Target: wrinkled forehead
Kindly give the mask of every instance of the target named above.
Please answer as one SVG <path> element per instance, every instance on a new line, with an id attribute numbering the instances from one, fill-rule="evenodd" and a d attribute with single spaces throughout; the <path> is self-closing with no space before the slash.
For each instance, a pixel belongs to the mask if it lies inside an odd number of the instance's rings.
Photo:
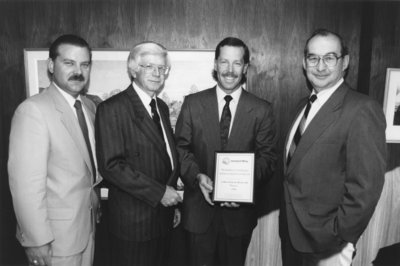
<path id="1" fill-rule="evenodd" d="M 307 54 L 324 55 L 331 53 L 336 53 L 334 54 L 340 55 L 341 53 L 341 44 L 339 38 L 333 35 L 328 35 L 326 36 L 316 36 L 311 39 L 308 44 L 307 49 Z"/>

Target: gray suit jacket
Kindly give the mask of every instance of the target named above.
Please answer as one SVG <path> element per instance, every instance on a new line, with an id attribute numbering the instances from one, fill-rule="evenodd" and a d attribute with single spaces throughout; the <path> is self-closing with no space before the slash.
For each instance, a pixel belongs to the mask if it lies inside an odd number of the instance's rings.
<path id="1" fill-rule="evenodd" d="M 336 249 L 345 242 L 355 243 L 366 227 L 377 203 L 383 186 L 386 164 L 385 119 L 380 104 L 366 96 L 356 92 L 349 88 L 344 82 L 332 95 L 315 116 L 305 131 L 288 167 L 286 167 L 286 155 L 284 159 L 284 186 L 285 202 L 283 210 L 288 225 L 289 235 L 294 248 L 302 252 L 316 252 Z"/>

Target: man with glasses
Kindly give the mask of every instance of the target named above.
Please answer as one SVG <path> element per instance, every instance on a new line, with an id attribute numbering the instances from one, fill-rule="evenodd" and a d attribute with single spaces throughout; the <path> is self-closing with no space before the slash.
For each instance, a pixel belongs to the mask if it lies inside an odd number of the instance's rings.
<path id="1" fill-rule="evenodd" d="M 144 42 L 137 45 L 131 50 L 128 60 L 128 72 L 132 81 L 131 85 L 124 91 L 110 98 L 99 105 L 96 120 L 96 140 L 99 171 L 109 184 L 109 197 L 108 201 L 110 229 L 111 265 L 164 265 L 167 259 L 171 229 L 179 223 L 180 214 L 172 207 L 183 201 L 175 189 L 178 173 L 178 166 L 173 134 L 169 118 L 169 108 L 157 95 L 163 87 L 170 69 L 167 51 L 162 45 L 152 42 Z"/>
<path id="2" fill-rule="evenodd" d="M 185 193 L 183 205 L 183 226 L 189 233 L 189 252 L 191 265 L 244 265 L 248 246 L 251 238 L 252 232 L 257 223 L 257 213 L 254 205 L 227 202 L 217 203 L 212 201 L 213 184 L 215 179 L 215 151 L 255 152 L 255 186 L 271 178 L 275 168 L 276 157 L 275 144 L 275 125 L 271 104 L 242 89 L 242 85 L 246 80 L 246 74 L 249 63 L 249 50 L 246 44 L 238 38 L 227 37 L 216 46 L 213 76 L 217 83 L 215 87 L 187 96 L 184 101 L 176 127 L 177 147 L 181 165 L 181 176 L 185 186 Z"/>
<path id="3" fill-rule="evenodd" d="M 373 213 L 383 187 L 385 170 L 386 154 L 385 131 L 386 124 L 381 106 L 370 98 L 351 89 L 344 79 L 349 63 L 349 55 L 342 38 L 338 34 L 322 29 L 314 32 L 305 45 L 303 65 L 306 76 L 312 87 L 311 95 L 304 101 L 295 118 L 287 139 L 284 156 L 284 201 L 281 212 L 281 228 L 283 265 L 350 265 L 355 254 L 355 244 L 366 227 Z"/>

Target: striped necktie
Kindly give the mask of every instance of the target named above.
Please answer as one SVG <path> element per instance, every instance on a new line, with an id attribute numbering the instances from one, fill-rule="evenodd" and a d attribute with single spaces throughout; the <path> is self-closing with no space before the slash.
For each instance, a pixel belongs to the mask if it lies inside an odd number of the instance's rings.
<path id="1" fill-rule="evenodd" d="M 308 114 L 311 108 L 312 103 L 317 99 L 317 98 L 316 94 L 313 94 L 308 100 L 308 102 L 302 118 L 296 131 L 289 149 L 287 160 L 287 164 L 288 166 L 296 149 L 298 145 L 305 130 L 305 126 Z"/>

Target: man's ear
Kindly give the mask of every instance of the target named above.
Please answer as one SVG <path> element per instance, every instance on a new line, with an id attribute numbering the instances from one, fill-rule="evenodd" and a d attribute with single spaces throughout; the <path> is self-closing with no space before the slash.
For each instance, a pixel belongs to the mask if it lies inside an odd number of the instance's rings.
<path id="1" fill-rule="evenodd" d="M 345 55 L 343 58 L 343 68 L 342 70 L 344 71 L 348 68 L 349 64 L 349 55 Z"/>
<path id="2" fill-rule="evenodd" d="M 50 57 L 47 61 L 48 72 L 49 71 L 52 75 L 54 72 L 54 63 L 52 59 Z"/>

